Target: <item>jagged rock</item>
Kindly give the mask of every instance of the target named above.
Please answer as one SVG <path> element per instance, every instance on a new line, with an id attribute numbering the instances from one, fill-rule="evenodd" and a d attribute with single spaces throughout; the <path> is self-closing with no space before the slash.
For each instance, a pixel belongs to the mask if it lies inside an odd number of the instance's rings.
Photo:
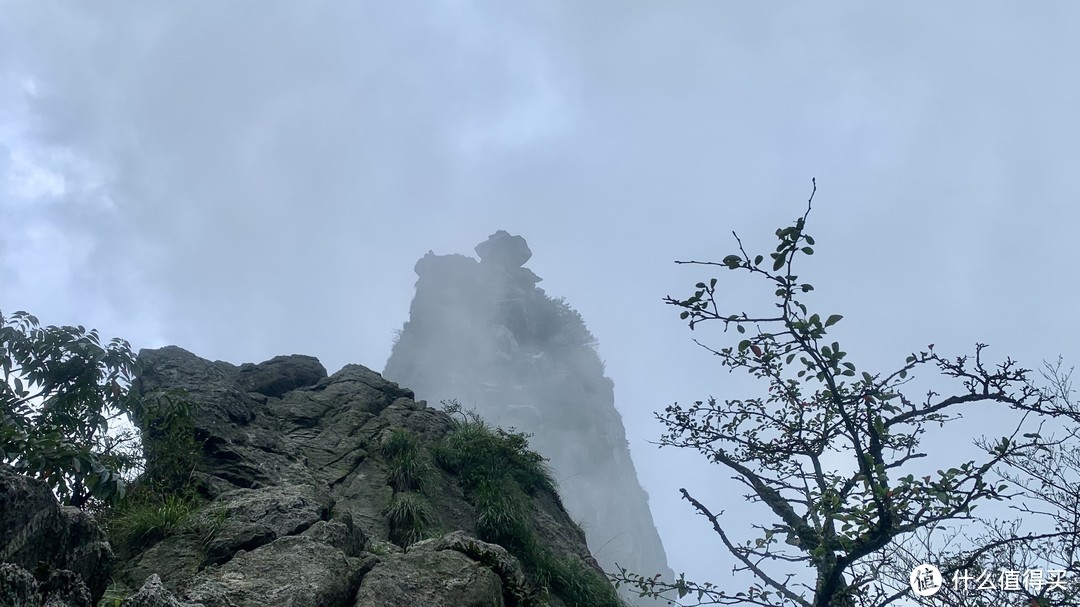
<path id="1" fill-rule="evenodd" d="M 0 464 L 0 539 L 0 560 L 33 572 L 41 562 L 55 572 L 72 571 L 90 591 L 86 599 L 96 601 L 104 594 L 114 556 L 104 533 L 89 514 L 72 507 L 62 507 L 44 482 L 18 473 L 8 465 Z M 52 592 L 58 596 L 64 594 L 65 575 L 58 572 Z M 64 600 L 75 600 L 74 593 Z"/>
<path id="2" fill-rule="evenodd" d="M 33 575 L 24 569 L 12 563 L 0 563 L 0 604 L 4 607 L 38 607 L 41 603 L 41 598 L 38 592 L 38 584 Z"/>
<path id="3" fill-rule="evenodd" d="M 68 570 L 50 570 L 45 580 L 40 583 L 31 573 L 19 566 L 12 563 L 0 563 L 0 607 L 92 607 L 90 592 L 86 585 L 78 575 Z"/>
<path id="4" fill-rule="evenodd" d="M 181 601 L 165 588 L 157 574 L 151 574 L 137 593 L 129 597 L 122 602 L 120 607 L 205 607 L 205 605 Z"/>
<path id="5" fill-rule="evenodd" d="M 316 523 L 322 521 L 329 509 L 330 501 L 328 493 L 317 486 L 301 484 L 283 484 L 257 489 L 239 489 L 219 495 L 215 501 L 224 504 L 221 509 L 224 519 L 214 538 L 206 543 L 204 563 L 219 563 L 225 561 L 240 550 L 253 550 L 278 538 L 303 532 Z"/>
<path id="6" fill-rule="evenodd" d="M 302 533 L 306 536 L 338 549 L 347 557 L 354 557 L 361 556 L 369 541 L 363 531 L 354 525 L 349 511 L 342 511 L 330 521 L 318 521 Z"/>
<path id="7" fill-rule="evenodd" d="M 485 241 L 477 245 L 474 250 L 480 258 L 481 263 L 488 263 L 506 268 L 517 268 L 524 265 L 531 257 L 532 253 L 523 237 L 519 235 L 510 235 L 506 230 L 498 230 Z"/>
<path id="8" fill-rule="evenodd" d="M 441 537 L 423 541 L 412 546 L 410 552 L 454 550 L 487 567 L 499 577 L 503 595 L 509 605 L 523 605 L 532 599 L 532 588 L 525 576 L 518 560 L 504 548 L 496 544 L 483 542 L 460 531 L 456 531 Z"/>
<path id="9" fill-rule="evenodd" d="M 300 355 L 278 356 L 259 364 L 244 364 L 239 369 L 239 382 L 247 391 L 254 392 L 270 397 L 279 397 L 285 393 L 301 387 L 314 385 L 328 376 L 326 369 L 315 357 Z"/>
<path id="10" fill-rule="evenodd" d="M 536 594 L 510 552 L 476 539 L 477 511 L 458 476 L 436 465 L 431 454 L 436 443 L 455 430 L 455 422 L 446 412 L 429 408 L 411 391 L 358 364 L 312 382 L 311 374 L 303 382 L 280 383 L 273 373 L 295 378 L 287 356 L 260 367 L 260 386 L 294 386 L 260 393 L 250 379 L 252 367 L 207 361 L 177 347 L 140 351 L 139 394 L 148 395 L 183 387 L 193 405 L 193 426 L 205 447 L 192 477 L 204 501 L 177 531 L 147 545 L 125 545 L 113 581 L 123 588 L 141 589 L 125 606 L 267 607 L 273 605 L 352 607 L 368 605 L 526 605 L 520 598 Z M 387 437 L 405 430 L 426 458 L 413 471 L 424 476 L 423 489 L 414 492 L 429 510 L 421 535 L 441 539 L 412 545 L 407 551 L 391 542 L 395 526 L 388 507 L 395 502 L 394 466 L 385 449 Z M 551 491 L 538 488 L 530 498 L 529 524 L 543 548 L 558 557 L 590 559 L 583 535 Z M 157 435 L 146 431 L 143 438 L 152 448 Z M 552 606 L 565 604 L 553 593 Z"/>
<path id="11" fill-rule="evenodd" d="M 563 301 L 554 300 L 535 284 L 541 279 L 523 265 L 532 255 L 524 239 L 501 230 L 475 247 L 481 263 L 459 255 L 427 255 L 418 263 L 419 277 L 409 315 L 384 370 L 386 377 L 414 388 L 420 398 L 453 399 L 477 411 L 487 422 L 531 433 L 530 446 L 546 457 L 560 484 L 560 495 L 573 519 L 582 523 L 596 559 L 585 549 L 578 556 L 613 572 L 617 564 L 648 577 L 657 573 L 673 578 L 649 508 L 648 496 L 638 481 L 628 447 L 625 428 L 614 402 L 614 387 L 593 347 L 595 341 L 578 314 Z M 539 513 L 536 522 L 551 537 L 569 541 L 571 532 L 557 520 Z M 652 605 L 656 603 L 627 595 L 633 604 Z"/>
<path id="12" fill-rule="evenodd" d="M 88 589 L 82 578 L 77 574 L 68 570 L 54 570 L 49 572 L 47 579 L 39 585 L 39 593 L 41 594 L 43 607 L 92 607 L 93 603 Z"/>
<path id="13" fill-rule="evenodd" d="M 456 551 L 411 551 L 406 553 L 387 556 L 367 575 L 354 603 L 354 607 L 383 607 L 389 605 L 405 607 L 505 607 L 500 577 L 490 569 Z"/>
<path id="14" fill-rule="evenodd" d="M 184 595 L 186 599 L 212 607 L 291 605 L 298 607 L 324 607 L 350 604 L 364 576 L 378 560 L 372 556 L 364 558 L 347 557 L 340 551 L 310 537 L 291 536 L 280 538 L 251 552 L 239 551 L 224 566 L 206 569 L 197 575 Z"/>

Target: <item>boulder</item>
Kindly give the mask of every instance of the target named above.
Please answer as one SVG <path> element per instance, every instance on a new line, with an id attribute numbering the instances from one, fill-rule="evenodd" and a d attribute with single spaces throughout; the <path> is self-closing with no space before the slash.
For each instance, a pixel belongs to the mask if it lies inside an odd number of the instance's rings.
<path id="1" fill-rule="evenodd" d="M 239 384 L 249 392 L 255 392 L 270 397 L 279 397 L 288 392 L 302 387 L 315 385 L 327 376 L 326 368 L 313 356 L 293 355 L 291 356 L 278 356 L 259 364 L 244 364 L 239 369 Z"/>
<path id="2" fill-rule="evenodd" d="M 92 607 L 90 593 L 82 579 L 76 574 L 67 570 L 52 570 L 47 573 L 44 581 L 40 582 L 25 569 L 12 563 L 0 563 L 0 606 L 7 607 Z"/>
<path id="3" fill-rule="evenodd" d="M 114 556 L 105 534 L 89 514 L 76 508 L 61 506 L 45 482 L 20 474 L 8 465 L 0 464 L 0 543 L 0 562 L 8 563 L 29 571 L 36 571 L 42 563 L 52 576 L 39 591 L 48 591 L 57 596 L 63 595 L 74 601 L 79 593 L 71 589 L 75 578 L 88 589 L 87 600 L 99 601 L 106 588 Z M 71 572 L 74 578 L 59 572 Z"/>
<path id="4" fill-rule="evenodd" d="M 165 588 L 158 575 L 152 573 L 138 592 L 123 601 L 120 607 L 206 607 L 203 605 L 181 601 Z"/>
<path id="5" fill-rule="evenodd" d="M 519 235 L 510 235 L 506 230 L 498 230 L 485 241 L 477 245 L 474 250 L 480 258 L 481 264 L 491 264 L 509 269 L 523 266 L 531 257 L 532 253 L 523 237 Z"/>
<path id="6" fill-rule="evenodd" d="M 453 551 L 411 551 L 407 553 L 388 556 L 375 566 L 365 579 L 356 598 L 355 607 L 383 607 L 389 605 L 404 607 L 506 607 L 500 577 L 493 571 L 459 552 Z"/>

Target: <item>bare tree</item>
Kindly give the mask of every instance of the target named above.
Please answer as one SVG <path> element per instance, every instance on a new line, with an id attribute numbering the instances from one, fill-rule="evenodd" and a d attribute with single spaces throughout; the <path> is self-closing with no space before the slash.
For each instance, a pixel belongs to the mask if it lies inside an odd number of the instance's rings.
<path id="1" fill-rule="evenodd" d="M 897 565 L 911 565 L 895 557 L 922 533 L 926 538 L 954 523 L 987 524 L 971 515 L 976 505 L 1010 498 L 1012 483 L 999 474 L 1013 464 L 1039 457 L 1053 442 L 1030 430 L 1045 418 L 1062 414 L 1051 395 L 1032 384 L 1030 372 L 1009 359 L 990 363 L 984 344 L 976 344 L 973 355 L 948 358 L 935 352 L 932 344 L 908 357 L 892 371 L 876 373 L 857 368 L 837 341 L 826 341 L 827 333 L 843 316 L 814 314 L 800 299 L 814 287 L 799 281 L 792 268 L 799 255 L 813 255 L 814 239 L 804 231 L 813 201 L 812 193 L 805 214 L 789 227 L 776 230 L 779 243 L 769 257 L 748 254 L 737 234 L 738 251 L 719 262 L 681 261 L 676 263 L 721 267 L 760 278 L 775 288 L 776 313 L 757 314 L 722 312 L 717 301 L 717 279 L 697 283 L 695 293 L 687 299 L 667 297 L 664 301 L 679 308 L 692 331 L 701 322 L 716 321 L 737 332 L 737 345 L 716 349 L 694 340 L 731 370 L 746 371 L 764 385 L 761 397 L 700 400 L 687 407 L 675 403 L 656 415 L 667 427 L 661 445 L 691 448 L 727 471 L 748 490 L 744 497 L 764 510 L 773 523 L 752 525 L 759 537 L 743 544 L 732 538 L 720 512 L 681 488 L 682 496 L 706 521 L 738 562 L 738 570 L 751 572 L 758 583 L 738 593 L 680 577 L 672 582 L 621 570 L 612 580 L 635 587 L 642 595 L 694 601 L 693 605 L 844 606 L 880 606 L 917 597 L 908 583 L 910 568 L 903 572 L 902 584 L 881 584 L 883 576 L 897 581 Z M 924 454 L 920 442 L 928 427 L 951 424 L 975 405 L 984 413 L 1015 421 L 1002 438 L 983 441 L 984 455 L 926 475 L 913 473 Z M 1035 546 L 1034 535 L 985 540 L 956 555 L 986 566 L 979 558 L 1017 545 Z M 954 387 L 948 396 L 929 390 L 923 399 L 904 394 L 917 371 L 932 371 Z M 962 570 L 964 559 L 942 563 L 947 574 Z M 1045 533 L 1045 541 L 1066 541 L 1067 531 Z M 825 463 L 840 460 L 847 463 L 836 470 Z M 941 453 L 934 460 L 947 462 L 951 454 Z"/>

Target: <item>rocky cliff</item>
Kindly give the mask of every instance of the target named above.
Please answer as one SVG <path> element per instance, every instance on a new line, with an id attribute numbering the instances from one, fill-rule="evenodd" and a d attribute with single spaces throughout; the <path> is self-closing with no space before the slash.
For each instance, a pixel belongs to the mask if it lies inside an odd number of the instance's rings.
<path id="1" fill-rule="evenodd" d="M 403 327 L 383 373 L 388 378 L 413 388 L 419 396 L 432 400 L 455 399 L 494 424 L 532 433 L 531 443 L 550 463 L 568 512 L 582 526 L 593 554 L 604 569 L 614 572 L 616 564 L 643 575 L 661 573 L 670 579 L 672 575 L 650 511 L 647 495 L 638 481 L 621 418 L 614 405 L 613 387 L 594 348 L 596 343 L 579 314 L 563 300 L 550 298 L 537 284 L 542 279 L 524 266 L 532 254 L 524 238 L 500 230 L 475 248 L 479 260 L 457 254 L 437 255 L 430 251 L 414 267 L 419 278 L 408 321 Z"/>
<path id="2" fill-rule="evenodd" d="M 178 400 L 191 410 L 186 423 L 166 426 L 160 417 L 139 420 L 148 459 L 146 474 L 134 485 L 124 505 L 95 522 L 75 509 L 58 507 L 47 487 L 0 465 L 0 605 L 88 607 L 93 604 L 128 607 L 331 607 L 422 606 L 426 607 L 617 606 L 616 594 L 587 549 L 584 534 L 566 513 L 540 458 L 529 451 L 521 435 L 499 431 L 471 417 L 430 408 L 407 390 L 360 365 L 349 365 L 330 376 L 315 358 L 293 355 L 241 366 L 205 360 L 177 347 L 141 351 L 135 390 L 144 399 Z M 183 491 L 164 492 L 147 478 L 176 478 L 176 437 L 186 431 L 194 441 L 190 469 L 179 468 Z"/>

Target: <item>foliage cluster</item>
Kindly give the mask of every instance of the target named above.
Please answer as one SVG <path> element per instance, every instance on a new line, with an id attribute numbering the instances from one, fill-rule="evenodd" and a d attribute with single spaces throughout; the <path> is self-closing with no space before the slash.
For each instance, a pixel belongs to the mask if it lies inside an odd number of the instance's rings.
<path id="1" fill-rule="evenodd" d="M 575 557 L 557 557 L 537 540 L 530 521 L 531 501 L 529 497 L 539 491 L 547 491 L 557 496 L 554 482 L 543 457 L 528 448 L 528 434 L 489 427 L 475 412 L 464 412 L 459 402 L 443 401 L 444 409 L 455 418 L 455 430 L 432 448 L 435 462 L 442 468 L 458 477 L 477 511 L 477 534 L 480 539 L 503 546 L 521 561 L 532 583 L 539 588 L 554 590 L 574 607 L 617 607 L 624 605 L 610 583 Z"/>
<path id="2" fill-rule="evenodd" d="M 160 463 L 152 475 L 160 486 L 174 488 L 181 485 L 199 450 L 192 431 L 190 402 L 177 392 L 143 397 L 131 388 L 137 362 L 128 342 L 116 338 L 103 346 L 97 332 L 80 326 L 42 327 L 35 316 L 19 311 L 6 318 L 0 312 L 0 370 L 4 375 L 0 387 L 0 460 L 24 474 L 44 480 L 64 504 L 90 509 L 118 503 L 126 494 L 126 480 L 140 471 L 145 454 Z M 110 433 L 116 422 L 144 420 L 161 449 L 143 454 L 138 436 L 131 431 Z"/>
<path id="3" fill-rule="evenodd" d="M 125 489 L 122 473 L 135 465 L 135 459 L 120 451 L 107 434 L 110 420 L 133 410 L 135 405 L 128 392 L 135 362 L 128 343 L 117 338 L 103 346 L 96 331 L 86 331 L 84 327 L 42 327 L 36 317 L 20 311 L 5 317 L 0 312 L 0 369 L 4 375 L 0 387 L 0 461 L 13 465 L 19 472 L 45 481 L 66 505 L 87 506 L 92 499 L 114 500 L 123 496 Z"/>

